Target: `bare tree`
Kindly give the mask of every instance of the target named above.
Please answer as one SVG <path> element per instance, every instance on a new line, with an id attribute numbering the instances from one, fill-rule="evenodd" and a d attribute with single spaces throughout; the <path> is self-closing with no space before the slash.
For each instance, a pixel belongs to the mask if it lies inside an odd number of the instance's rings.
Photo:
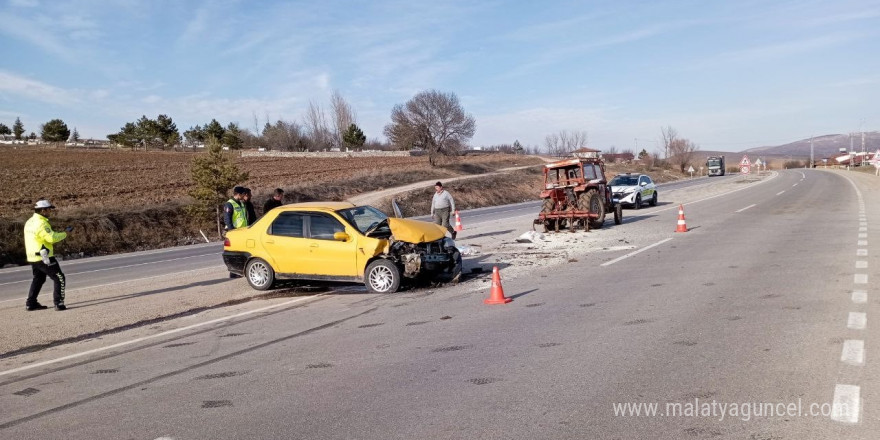
<path id="1" fill-rule="evenodd" d="M 664 149 L 664 158 L 670 158 L 670 148 L 671 144 L 675 142 L 678 138 L 678 134 L 676 130 L 670 126 L 665 127 L 661 127 L 661 138 L 663 143 Z"/>
<path id="2" fill-rule="evenodd" d="M 695 152 L 699 150 L 698 146 L 689 140 L 685 139 L 675 139 L 669 146 L 670 161 L 679 168 L 682 173 L 686 170 L 685 169 L 693 160 Z"/>
<path id="3" fill-rule="evenodd" d="M 351 125 L 357 123 L 355 114 L 350 105 L 344 98 L 337 89 L 331 96 L 331 107 L 334 119 L 334 130 L 335 142 L 338 147 L 344 145 L 343 134 L 349 129 Z"/>
<path id="4" fill-rule="evenodd" d="M 305 125 L 306 131 L 315 149 L 321 150 L 332 146 L 332 135 L 327 123 L 325 114 L 323 108 L 311 100 L 305 118 Z"/>
<path id="5" fill-rule="evenodd" d="M 418 93 L 404 105 L 398 104 L 392 109 L 391 122 L 383 129 L 392 144 L 400 149 L 423 148 L 428 152 L 430 165 L 436 165 L 439 156 L 452 155 L 460 151 L 474 134 L 476 129 L 475 120 L 472 115 L 466 114 L 455 93 L 445 93 L 434 90 L 429 90 Z"/>
<path id="6" fill-rule="evenodd" d="M 571 132 L 563 130 L 558 133 L 551 134 L 545 137 L 545 146 L 549 155 L 561 157 L 570 155 L 574 151 L 578 149 L 587 147 L 588 143 L 588 133 L 585 131 L 575 131 Z"/>
<path id="7" fill-rule="evenodd" d="M 263 129 L 262 134 L 263 141 L 266 146 L 271 149 L 286 151 L 303 151 L 307 149 L 308 143 L 301 126 L 295 122 L 291 122 L 279 120 L 274 125 L 267 122 Z"/>

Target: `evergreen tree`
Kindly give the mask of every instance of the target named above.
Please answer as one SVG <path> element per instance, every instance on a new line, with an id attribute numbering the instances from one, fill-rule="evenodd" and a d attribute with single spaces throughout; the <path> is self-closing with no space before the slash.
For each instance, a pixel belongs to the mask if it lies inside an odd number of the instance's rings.
<path id="1" fill-rule="evenodd" d="M 240 129 L 237 124 L 230 122 L 224 132 L 223 139 L 223 145 L 227 146 L 232 150 L 238 150 L 243 147 L 243 143 L 242 134 Z"/>
<path id="2" fill-rule="evenodd" d="M 357 125 L 352 123 L 348 128 L 343 135 L 343 140 L 344 146 L 351 148 L 361 148 L 366 141 L 366 137 L 362 131 Z"/>
<path id="3" fill-rule="evenodd" d="M 22 140 L 22 135 L 25 131 L 22 123 L 18 117 L 17 117 L 12 129 L 13 131 L 14 136 L 16 140 Z"/>
<path id="4" fill-rule="evenodd" d="M 222 141 L 225 130 L 216 119 L 212 119 L 210 123 L 206 124 L 204 128 L 205 137 L 213 137 L 217 140 Z"/>
<path id="5" fill-rule="evenodd" d="M 12 134 L 12 132 L 9 127 L 4 124 L 0 123 L 0 135 L 7 135 Z"/>
<path id="6" fill-rule="evenodd" d="M 75 127 L 68 140 L 70 142 L 75 144 L 79 141 L 80 137 L 76 127 Z"/>
<path id="7" fill-rule="evenodd" d="M 247 180 L 250 175 L 246 172 L 241 172 L 233 161 L 223 152 L 221 143 L 215 137 L 209 136 L 205 143 L 206 151 L 194 158 L 191 167 L 191 176 L 195 186 L 189 194 L 195 199 L 195 203 L 188 208 L 189 213 L 197 219 L 208 220 L 212 213 L 215 217 L 219 236 L 221 233 L 220 218 L 220 207 L 225 202 L 232 187 Z"/>
<path id="8" fill-rule="evenodd" d="M 70 136 L 70 131 L 66 124 L 60 119 L 54 119 L 41 126 L 41 137 L 44 141 L 51 142 L 65 142 Z"/>

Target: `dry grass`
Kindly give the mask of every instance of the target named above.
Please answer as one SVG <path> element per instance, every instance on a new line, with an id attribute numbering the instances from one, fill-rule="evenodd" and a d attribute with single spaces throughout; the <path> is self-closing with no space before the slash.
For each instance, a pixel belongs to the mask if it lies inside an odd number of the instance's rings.
<path id="1" fill-rule="evenodd" d="M 9 151 L 0 167 L 2 182 L 9 182 L 10 195 L 0 209 L 0 265 L 24 262 L 22 226 L 32 213 L 33 202 L 45 197 L 59 207 L 56 218 L 51 222 L 59 229 L 66 224 L 77 228 L 57 250 L 67 256 L 88 256 L 157 248 L 203 241 L 199 229 L 216 238 L 215 225 L 195 223 L 184 214 L 183 207 L 191 202 L 187 194 L 192 185 L 188 168 L 196 153 L 108 151 L 78 151 L 43 149 Z M 274 188 L 281 187 L 287 191 L 287 202 L 314 200 L 341 200 L 362 193 L 408 184 L 427 179 L 441 179 L 459 175 L 481 173 L 512 166 L 541 163 L 538 158 L 510 155 L 483 155 L 458 158 L 432 168 L 425 157 L 357 158 L 333 159 L 305 158 L 236 158 L 239 167 L 251 174 L 250 180 L 242 183 L 254 189 L 254 203 L 258 210 Z"/>

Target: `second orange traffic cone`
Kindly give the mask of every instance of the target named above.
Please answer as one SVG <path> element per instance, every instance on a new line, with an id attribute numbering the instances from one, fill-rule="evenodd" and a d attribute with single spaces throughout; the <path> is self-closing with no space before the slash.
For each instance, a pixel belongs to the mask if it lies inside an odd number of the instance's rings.
<path id="1" fill-rule="evenodd" d="M 458 211 L 455 211 L 455 221 L 454 230 L 457 232 L 462 231 L 463 229 L 460 216 Z"/>
<path id="2" fill-rule="evenodd" d="M 505 304 L 513 301 L 512 298 L 505 298 L 500 279 L 500 274 L 497 266 L 494 266 L 493 269 L 491 289 L 489 298 L 484 300 L 484 303 L 492 305 L 497 304 Z"/>
<path id="3" fill-rule="evenodd" d="M 688 229 L 686 225 L 684 213 L 682 204 L 680 206 L 679 211 L 679 215 L 677 225 L 675 232 L 688 232 Z"/>

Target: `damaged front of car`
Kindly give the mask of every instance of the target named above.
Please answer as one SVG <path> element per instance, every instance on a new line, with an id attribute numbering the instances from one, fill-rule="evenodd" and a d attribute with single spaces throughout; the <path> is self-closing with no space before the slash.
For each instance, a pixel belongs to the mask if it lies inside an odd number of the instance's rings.
<path id="1" fill-rule="evenodd" d="M 358 266 L 363 268 L 362 278 L 366 287 L 371 291 L 379 293 L 390 293 L 398 290 L 403 279 L 437 282 L 458 282 L 461 273 L 462 263 L 461 254 L 452 239 L 446 236 L 446 229 L 433 223 L 409 219 L 389 218 L 375 208 L 368 206 L 362 206 L 336 212 L 363 233 L 363 239 L 359 241 Z"/>

